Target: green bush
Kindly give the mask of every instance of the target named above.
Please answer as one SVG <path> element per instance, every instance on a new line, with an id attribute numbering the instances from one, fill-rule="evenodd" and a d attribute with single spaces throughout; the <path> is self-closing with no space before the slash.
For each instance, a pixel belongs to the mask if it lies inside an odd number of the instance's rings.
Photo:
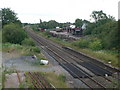
<path id="1" fill-rule="evenodd" d="M 11 23 L 12 24 L 5 25 L 3 29 L 2 35 L 3 37 L 2 38 L 3 42 L 7 42 L 17 44 L 21 44 L 21 43 L 27 36 L 23 29 L 22 29 L 19 25 Z"/>
<path id="2" fill-rule="evenodd" d="M 2 45 L 2 49 L 14 48 L 18 49 L 22 49 L 23 47 L 19 44 L 15 44 L 7 43 L 3 43 Z"/>
<path id="3" fill-rule="evenodd" d="M 97 41 L 90 42 L 89 47 L 90 49 L 95 50 L 101 50 L 102 49 L 102 45 L 100 40 L 95 40 Z"/>
<path id="4" fill-rule="evenodd" d="M 32 51 L 38 53 L 40 53 L 40 48 L 36 47 L 32 47 L 31 50 Z"/>
<path id="5" fill-rule="evenodd" d="M 22 41 L 22 45 L 29 46 L 35 46 L 35 44 L 31 38 L 26 38 Z"/>
<path id="6" fill-rule="evenodd" d="M 84 39 L 80 39 L 78 44 L 80 48 L 87 48 L 89 44 L 89 41 Z"/>
<path id="7" fill-rule="evenodd" d="M 72 45 L 80 48 L 88 48 L 89 42 L 89 40 L 83 39 L 78 40 L 80 41 L 76 41 L 72 43 Z"/>

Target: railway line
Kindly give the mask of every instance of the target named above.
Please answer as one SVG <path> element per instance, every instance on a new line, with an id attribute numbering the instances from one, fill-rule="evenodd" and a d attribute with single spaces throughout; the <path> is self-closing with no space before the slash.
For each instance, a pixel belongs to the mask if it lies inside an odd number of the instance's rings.
<path id="1" fill-rule="evenodd" d="M 43 90 L 47 90 L 49 88 L 53 88 L 44 78 L 44 77 L 39 74 L 41 73 L 35 72 L 29 72 L 26 74 L 24 75 L 29 78 L 31 81 L 33 85 L 36 89 L 38 88 L 42 88 Z"/>
<path id="2" fill-rule="evenodd" d="M 112 79 L 111 81 L 110 79 L 105 77 L 106 75 L 111 77 L 114 72 L 115 72 L 117 71 L 113 69 L 104 65 L 103 65 L 104 67 L 97 66 L 99 65 L 95 63 L 97 62 L 93 60 L 91 62 L 91 57 L 90 60 L 87 56 L 87 59 L 83 57 L 86 57 L 83 55 L 73 53 L 65 48 L 61 47 L 62 46 L 57 45 L 50 41 L 40 36 L 39 36 L 33 32 L 32 32 L 28 30 L 26 30 L 31 37 L 41 46 L 42 46 L 42 48 L 58 62 L 62 67 L 70 73 L 73 77 L 78 79 L 84 83 L 87 87 L 92 89 L 95 88 L 101 88 L 106 89 L 107 87 L 108 86 L 104 84 L 108 84 L 112 83 Z M 86 71 L 76 65 L 77 64 L 85 68 L 89 71 L 93 73 L 95 75 L 92 75 Z M 101 80 L 103 80 L 107 83 L 101 83 Z M 99 78 L 95 79 L 94 78 L 94 77 L 98 77 L 99 75 Z"/>

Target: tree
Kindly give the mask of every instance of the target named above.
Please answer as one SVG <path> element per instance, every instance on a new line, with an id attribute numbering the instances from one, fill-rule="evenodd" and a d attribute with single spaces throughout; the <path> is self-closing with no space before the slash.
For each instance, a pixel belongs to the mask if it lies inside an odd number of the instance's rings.
<path id="1" fill-rule="evenodd" d="M 2 26 L 3 26 L 10 23 L 16 23 L 21 24 L 20 19 L 19 21 L 16 15 L 18 15 L 13 11 L 9 9 L 11 8 L 2 8 Z"/>
<path id="2" fill-rule="evenodd" d="M 93 11 L 91 15 L 89 16 L 93 18 L 95 22 L 96 22 L 103 19 L 108 19 L 107 15 L 104 13 L 103 13 L 102 9 L 101 11 Z"/>
<path id="3" fill-rule="evenodd" d="M 48 22 L 48 27 L 51 29 L 55 28 L 59 25 L 58 22 L 54 21 L 56 20 L 51 20 L 49 21 Z"/>
<path id="4" fill-rule="evenodd" d="M 76 27 L 81 27 L 83 23 L 82 20 L 83 19 L 76 19 L 75 22 Z"/>
<path id="5" fill-rule="evenodd" d="M 5 25 L 3 28 L 2 34 L 3 38 L 3 40 L 2 38 L 3 42 L 8 42 L 18 44 L 16 43 L 21 44 L 22 41 L 26 38 L 26 34 L 22 28 L 17 24 L 10 23 L 10 24 Z"/>
<path id="6" fill-rule="evenodd" d="M 117 28 L 119 28 L 117 22 L 113 22 L 113 24 L 112 22 L 110 26 L 109 24 L 109 29 L 110 31 L 107 36 L 104 37 L 104 40 L 105 48 L 110 49 L 116 49 L 116 50 L 120 49 L 120 38 L 119 40 L 120 29 Z M 107 24 L 107 26 L 108 26 L 108 25 Z M 112 28 L 111 29 L 111 27 L 112 27 Z"/>

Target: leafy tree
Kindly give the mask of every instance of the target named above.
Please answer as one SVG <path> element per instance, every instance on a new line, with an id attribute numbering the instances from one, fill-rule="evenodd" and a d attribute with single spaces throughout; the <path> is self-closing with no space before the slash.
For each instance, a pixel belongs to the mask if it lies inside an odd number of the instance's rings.
<path id="1" fill-rule="evenodd" d="M 83 19 L 76 19 L 75 22 L 76 27 L 81 27 L 83 23 L 82 20 Z"/>
<path id="2" fill-rule="evenodd" d="M 51 29 L 56 28 L 58 26 L 58 22 L 54 21 L 56 20 L 51 20 L 49 21 L 48 22 L 48 27 Z"/>
<path id="3" fill-rule="evenodd" d="M 85 36 L 86 35 L 90 35 L 98 38 L 101 40 L 101 43 L 104 49 L 114 49 L 118 48 L 118 36 L 119 38 L 118 34 L 117 21 L 114 20 L 116 19 L 112 16 L 108 15 L 108 16 L 104 13 L 101 11 L 93 11 L 91 17 L 92 15 L 92 18 L 96 21 L 92 23 L 89 23 L 87 27 L 87 30 L 84 31 Z M 90 47 L 94 46 L 95 43 L 91 43 Z"/>
<path id="4" fill-rule="evenodd" d="M 2 38 L 3 42 L 8 42 L 13 43 L 17 44 L 15 43 L 21 44 L 22 41 L 26 38 L 26 34 L 21 27 L 17 24 L 9 23 L 11 24 L 8 24 L 3 27 L 3 32 L 2 30 L 3 35 L 2 33 L 3 39 Z"/>
<path id="5" fill-rule="evenodd" d="M 21 24 L 20 19 L 19 21 L 16 15 L 18 15 L 13 11 L 9 9 L 11 8 L 2 8 L 2 26 L 3 26 L 10 23 L 16 23 Z"/>
<path id="6" fill-rule="evenodd" d="M 103 13 L 102 9 L 101 11 L 93 11 L 91 15 L 90 15 L 94 20 L 96 22 L 103 19 L 107 19 L 108 18 L 106 14 L 104 13 Z"/>
<path id="7" fill-rule="evenodd" d="M 109 25 L 110 26 L 106 25 L 108 27 L 109 31 L 110 32 L 105 34 L 103 39 L 104 47 L 108 49 L 117 49 L 115 50 L 119 49 L 120 45 L 119 37 L 120 31 L 118 28 L 118 26 L 117 22 L 113 22 L 109 24 Z"/>
<path id="8" fill-rule="evenodd" d="M 40 28 L 51 29 L 55 28 L 60 25 L 59 23 L 54 20 L 51 20 L 47 22 L 46 21 L 42 22 L 41 18 L 40 20 L 39 28 L 40 26 Z"/>

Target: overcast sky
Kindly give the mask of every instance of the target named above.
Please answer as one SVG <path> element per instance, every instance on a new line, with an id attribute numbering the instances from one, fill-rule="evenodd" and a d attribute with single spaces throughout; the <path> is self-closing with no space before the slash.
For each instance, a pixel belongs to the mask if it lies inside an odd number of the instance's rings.
<path id="1" fill-rule="evenodd" d="M 39 19 L 42 19 L 42 21 L 56 20 L 58 22 L 73 22 L 78 18 L 83 19 L 90 20 L 90 14 L 95 10 L 101 10 L 108 15 L 114 16 L 116 19 L 117 21 L 118 17 L 118 4 L 119 0 L 1 0 L 0 3 L 0 8 L 11 8 L 14 12 L 18 14 L 17 16 L 23 23 L 27 22 L 28 23 L 39 23 Z"/>

